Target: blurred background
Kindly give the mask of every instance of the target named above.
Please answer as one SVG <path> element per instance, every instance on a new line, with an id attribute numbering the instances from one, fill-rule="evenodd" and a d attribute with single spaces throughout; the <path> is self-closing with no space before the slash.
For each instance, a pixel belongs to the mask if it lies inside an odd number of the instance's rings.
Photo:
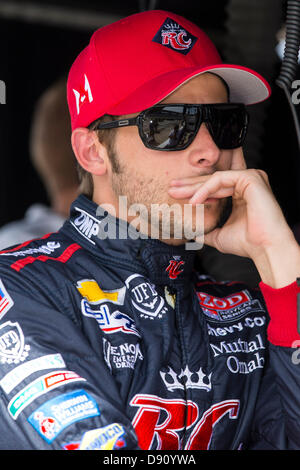
<path id="1" fill-rule="evenodd" d="M 283 31 L 286 12 L 286 0 L 216 0 L 189 2 L 178 0 L 86 0 L 34 1 L 0 0 L 0 79 L 6 84 L 6 104 L 0 104 L 0 153 L 1 157 L 0 214 L 0 227 L 9 222 L 21 218 L 28 207 L 35 202 L 49 204 L 49 196 L 32 161 L 30 139 L 33 118 L 39 98 L 54 83 L 65 76 L 77 54 L 86 46 L 93 31 L 99 27 L 128 15 L 148 9 L 165 9 L 184 16 L 193 21 L 206 31 L 215 43 L 225 61 L 252 67 L 270 82 L 273 93 L 271 99 L 264 103 L 250 107 L 250 128 L 245 147 L 245 154 L 249 167 L 262 168 L 268 172 L 272 186 L 290 225 L 295 226 L 300 220 L 300 155 L 292 115 L 284 93 L 275 83 L 280 71 L 281 59 L 276 48 Z"/>

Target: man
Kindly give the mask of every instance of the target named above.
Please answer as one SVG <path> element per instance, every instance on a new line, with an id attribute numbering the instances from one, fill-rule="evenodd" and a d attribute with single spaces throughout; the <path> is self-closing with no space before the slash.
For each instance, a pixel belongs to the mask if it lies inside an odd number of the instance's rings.
<path id="1" fill-rule="evenodd" d="M 88 46 L 74 62 L 68 78 L 68 99 L 72 123 L 72 145 L 81 169 L 85 191 L 72 205 L 70 219 L 59 232 L 1 253 L 1 277 L 0 372 L 1 400 L 0 447 L 6 449 L 258 449 L 294 449 L 300 447 L 299 410 L 299 373 L 293 347 L 298 340 L 296 313 L 297 277 L 300 271 L 300 250 L 271 191 L 266 174 L 259 170 L 247 170 L 241 148 L 248 124 L 244 105 L 268 98 L 270 90 L 263 78 L 243 67 L 223 64 L 212 43 L 198 27 L 178 15 L 162 11 L 148 11 L 131 16 L 97 31 Z M 222 251 L 252 258 L 261 276 L 260 290 L 250 290 L 243 283 L 217 282 L 194 271 L 195 249 L 200 244 L 203 228 L 205 243 Z M 233 204 L 232 213 L 223 225 L 219 223 L 228 197 Z M 170 232 L 162 226 L 168 208 L 175 204 L 179 212 L 170 214 Z M 161 212 L 150 215 L 154 204 L 161 204 Z"/>

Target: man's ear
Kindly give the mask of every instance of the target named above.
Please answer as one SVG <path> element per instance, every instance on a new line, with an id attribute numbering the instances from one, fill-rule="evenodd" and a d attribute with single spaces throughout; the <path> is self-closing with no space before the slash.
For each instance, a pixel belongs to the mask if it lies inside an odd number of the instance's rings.
<path id="1" fill-rule="evenodd" d="M 81 167 L 83 168 L 88 172 L 95 175 L 101 176 L 105 174 L 107 170 L 107 165 L 108 157 L 106 149 L 104 145 L 99 142 L 96 132 L 90 130 L 84 127 L 80 127 L 75 129 L 72 133 L 71 140 L 73 150 L 76 157 Z"/>

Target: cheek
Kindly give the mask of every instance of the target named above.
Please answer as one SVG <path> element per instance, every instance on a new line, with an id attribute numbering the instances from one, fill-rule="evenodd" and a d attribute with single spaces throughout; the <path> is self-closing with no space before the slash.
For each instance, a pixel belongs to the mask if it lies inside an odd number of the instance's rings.
<path id="1" fill-rule="evenodd" d="M 116 138 L 115 144 L 115 148 L 116 152 L 121 158 L 124 163 L 125 164 L 137 169 L 142 167 L 146 169 L 148 165 L 151 166 L 151 156 L 147 154 L 151 151 L 145 147 L 140 137 L 138 132 L 138 128 L 134 126 L 129 126 L 118 130 L 118 134 Z"/>
<path id="2" fill-rule="evenodd" d="M 216 166 L 219 171 L 225 171 L 230 170 L 232 166 L 233 156 L 233 150 L 222 150 L 221 153 L 220 158 Z"/>
<path id="3" fill-rule="evenodd" d="M 138 151 L 142 143 L 138 133 L 138 129 L 135 125 L 122 128 L 118 129 L 117 132 L 115 142 L 115 148 L 118 154 L 126 156 L 129 155 L 135 155 Z"/>

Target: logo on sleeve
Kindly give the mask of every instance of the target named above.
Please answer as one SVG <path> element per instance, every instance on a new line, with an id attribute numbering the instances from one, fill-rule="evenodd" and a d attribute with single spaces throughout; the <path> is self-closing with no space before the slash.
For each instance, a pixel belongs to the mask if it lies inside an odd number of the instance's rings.
<path id="1" fill-rule="evenodd" d="M 83 390 L 75 390 L 72 392 L 60 395 L 46 402 L 36 410 L 29 416 L 28 421 L 46 442 L 51 443 L 63 429 L 77 421 L 88 418 L 101 415 L 97 404 L 93 397 Z"/>
<path id="2" fill-rule="evenodd" d="M 156 42 L 171 49 L 181 53 L 185 55 L 191 50 L 198 38 L 194 36 L 184 28 L 178 23 L 168 17 L 154 37 L 152 42 Z"/>
<path id="3" fill-rule="evenodd" d="M 4 392 L 8 394 L 26 378 L 35 372 L 46 369 L 51 369 L 56 368 L 67 367 L 61 355 L 58 353 L 56 354 L 51 354 L 39 357 L 30 361 L 27 361 L 11 370 L 0 380 L 0 385 L 4 391 Z"/>
<path id="4" fill-rule="evenodd" d="M 18 364 L 26 359 L 28 355 L 28 351 L 30 350 L 30 346 L 25 344 L 25 339 L 21 328 L 19 324 L 8 321 L 0 326 L 0 361 L 3 365 L 3 363 L 13 364 Z"/>
<path id="5" fill-rule="evenodd" d="M 126 447 L 126 443 L 124 437 L 123 437 L 125 432 L 123 426 L 117 423 L 113 423 L 105 427 L 92 430 L 89 431 L 84 434 L 82 441 L 80 445 L 80 450 L 117 450 Z"/>
<path id="6" fill-rule="evenodd" d="M 8 410 L 13 419 L 16 419 L 23 410 L 27 406 L 38 397 L 46 393 L 50 390 L 61 386 L 68 382 L 85 381 L 85 379 L 81 377 L 73 371 L 57 371 L 45 375 L 39 378 L 32 382 L 14 396 L 11 400 L 8 405 Z"/>
<path id="7" fill-rule="evenodd" d="M 10 296 L 6 290 L 4 286 L 2 281 L 0 279 L 0 319 L 2 319 L 7 312 L 13 305 L 14 303 Z"/>

